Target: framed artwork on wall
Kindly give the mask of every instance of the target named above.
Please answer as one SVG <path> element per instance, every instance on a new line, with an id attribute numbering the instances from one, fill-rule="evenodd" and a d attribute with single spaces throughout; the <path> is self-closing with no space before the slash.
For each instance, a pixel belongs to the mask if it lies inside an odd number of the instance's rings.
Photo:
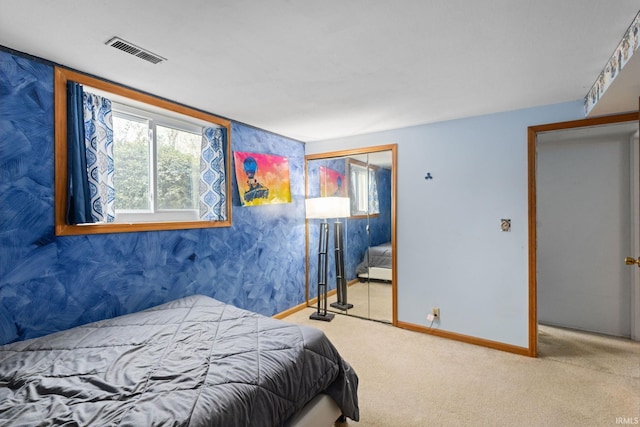
<path id="1" fill-rule="evenodd" d="M 252 206 L 270 204 L 291 203 L 289 168 L 288 158 L 281 156 L 257 153 L 239 152 L 234 152 L 235 171 L 239 194 L 242 206 Z"/>

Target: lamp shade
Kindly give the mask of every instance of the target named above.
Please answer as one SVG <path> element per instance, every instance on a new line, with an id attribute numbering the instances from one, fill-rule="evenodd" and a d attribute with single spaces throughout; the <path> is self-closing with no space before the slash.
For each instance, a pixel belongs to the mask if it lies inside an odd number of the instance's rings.
<path id="1" fill-rule="evenodd" d="M 347 197 L 320 197 L 316 198 L 311 198 L 305 199 L 306 214 L 306 218 L 311 219 L 341 218 L 350 216 L 350 199 Z"/>

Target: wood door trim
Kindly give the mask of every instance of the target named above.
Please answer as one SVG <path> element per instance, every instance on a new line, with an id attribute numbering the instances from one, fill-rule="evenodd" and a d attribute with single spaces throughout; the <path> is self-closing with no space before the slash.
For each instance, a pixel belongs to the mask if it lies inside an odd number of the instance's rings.
<path id="1" fill-rule="evenodd" d="M 636 121 L 640 122 L 640 109 L 639 112 L 618 114 L 614 115 L 576 120 L 532 126 L 528 127 L 528 144 L 527 148 L 528 158 L 528 224 L 529 240 L 528 251 L 529 267 L 528 293 L 529 311 L 528 315 L 529 327 L 529 344 L 527 355 L 533 357 L 537 357 L 537 332 L 538 328 L 537 307 L 537 217 L 536 173 L 537 163 L 536 153 L 537 135 L 544 132 L 597 126 Z"/>

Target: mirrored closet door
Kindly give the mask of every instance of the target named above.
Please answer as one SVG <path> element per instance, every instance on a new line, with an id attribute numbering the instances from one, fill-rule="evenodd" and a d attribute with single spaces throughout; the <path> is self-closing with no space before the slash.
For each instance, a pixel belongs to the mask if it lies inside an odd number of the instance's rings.
<path id="1" fill-rule="evenodd" d="M 307 300 L 310 306 L 316 306 L 319 282 L 326 282 L 328 293 L 327 310 L 333 313 L 349 315 L 391 323 L 396 322 L 395 307 L 396 284 L 395 279 L 395 145 L 312 155 L 306 156 L 307 199 L 331 197 L 349 206 L 343 217 L 326 217 L 328 232 L 328 251 L 323 255 L 321 226 L 325 219 L 307 219 Z M 327 272 L 324 272 L 323 256 L 327 259 Z"/>

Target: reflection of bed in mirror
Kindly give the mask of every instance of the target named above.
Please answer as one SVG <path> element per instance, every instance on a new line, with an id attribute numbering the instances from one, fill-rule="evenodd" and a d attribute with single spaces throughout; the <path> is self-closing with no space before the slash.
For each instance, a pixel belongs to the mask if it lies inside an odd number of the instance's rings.
<path id="1" fill-rule="evenodd" d="M 390 242 L 388 242 L 383 244 L 367 248 L 363 256 L 362 262 L 356 267 L 356 273 L 360 281 L 364 283 L 367 279 L 391 282 L 392 280 L 392 247 Z"/>

